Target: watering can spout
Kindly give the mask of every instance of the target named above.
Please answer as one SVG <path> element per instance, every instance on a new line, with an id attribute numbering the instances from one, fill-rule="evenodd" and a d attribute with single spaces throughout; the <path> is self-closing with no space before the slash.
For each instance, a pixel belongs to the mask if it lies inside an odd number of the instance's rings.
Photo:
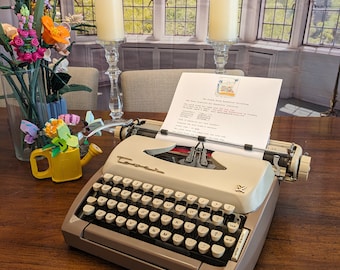
<path id="1" fill-rule="evenodd" d="M 81 159 L 80 164 L 81 162 L 81 167 L 85 166 L 92 158 L 99 154 L 102 154 L 102 151 L 100 147 L 93 143 L 92 142 L 89 146 L 88 153 Z"/>

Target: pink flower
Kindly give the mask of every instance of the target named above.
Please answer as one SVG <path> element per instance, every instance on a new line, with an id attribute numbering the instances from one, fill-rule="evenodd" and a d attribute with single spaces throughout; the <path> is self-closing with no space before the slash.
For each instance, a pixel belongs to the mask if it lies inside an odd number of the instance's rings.
<path id="1" fill-rule="evenodd" d="M 20 47 L 24 45 L 24 41 L 23 40 L 20 36 L 15 36 L 14 39 L 9 43 L 12 45 L 18 47 Z"/>
<path id="2" fill-rule="evenodd" d="M 20 60 L 25 62 L 29 62 L 29 63 L 33 62 L 32 55 L 31 53 L 27 53 L 27 52 L 23 54 Z"/>
<path id="3" fill-rule="evenodd" d="M 37 38 L 36 30 L 34 29 L 30 29 L 29 32 L 29 36 L 33 38 Z"/>
<path id="4" fill-rule="evenodd" d="M 36 52 L 37 53 L 42 57 L 40 58 L 43 58 L 46 50 L 47 49 L 40 47 L 39 46 Z"/>
<path id="5" fill-rule="evenodd" d="M 33 52 L 35 53 L 32 53 L 32 61 L 34 62 L 38 60 L 38 59 L 42 59 L 44 57 L 42 56 L 37 52 Z"/>
<path id="6" fill-rule="evenodd" d="M 29 36 L 29 32 L 26 30 L 19 29 L 18 32 L 21 37 L 25 39 L 26 38 Z"/>
<path id="7" fill-rule="evenodd" d="M 24 53 L 22 52 L 21 51 L 19 48 L 14 48 L 14 50 L 17 54 L 18 58 L 22 58 Z"/>
<path id="8" fill-rule="evenodd" d="M 31 41 L 31 45 L 37 47 L 39 46 L 39 42 L 37 38 L 33 38 Z"/>

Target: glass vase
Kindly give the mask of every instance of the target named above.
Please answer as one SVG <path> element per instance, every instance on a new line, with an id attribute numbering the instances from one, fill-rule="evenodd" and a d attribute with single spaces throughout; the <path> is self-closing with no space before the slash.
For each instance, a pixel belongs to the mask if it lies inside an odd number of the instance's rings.
<path id="1" fill-rule="evenodd" d="M 40 70 L 38 69 L 29 69 L 31 70 L 13 71 L 1 74 L 1 81 L 6 103 L 8 118 L 8 123 L 16 158 L 22 161 L 29 161 L 30 155 L 33 150 L 41 147 L 46 144 L 46 138 L 41 134 L 40 130 L 44 127 L 45 123 L 48 119 L 45 90 Z M 22 126 L 22 120 L 28 120 L 26 121 L 24 126 Z"/>

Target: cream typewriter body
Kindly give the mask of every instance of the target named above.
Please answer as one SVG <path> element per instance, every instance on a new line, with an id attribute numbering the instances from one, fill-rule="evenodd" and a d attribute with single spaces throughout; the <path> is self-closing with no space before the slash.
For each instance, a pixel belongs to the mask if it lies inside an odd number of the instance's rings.
<path id="1" fill-rule="evenodd" d="M 70 245 L 130 269 L 252 269 L 255 265 L 265 240 L 272 218 L 279 192 L 279 182 L 271 164 L 267 161 L 216 152 L 212 153 L 211 158 L 218 166 L 214 169 L 208 169 L 186 166 L 160 159 L 157 155 L 170 151 L 175 147 L 174 143 L 136 135 L 121 142 L 112 152 L 104 166 L 90 180 L 75 199 L 65 219 L 62 229 L 66 242 Z"/>
<path id="2" fill-rule="evenodd" d="M 185 163 L 191 158 L 192 152 L 184 153 L 172 142 L 152 138 L 159 127 L 159 122 L 150 122 L 122 129 L 118 132 L 123 141 L 115 147 L 105 164 L 86 184 L 73 203 L 62 226 L 62 231 L 66 242 L 72 246 L 129 269 L 191 269 L 210 270 L 253 269 L 262 249 L 272 218 L 279 193 L 279 180 L 295 179 L 299 176 L 308 177 L 310 157 L 302 155 L 302 148 L 285 142 L 272 141 L 265 154 L 265 161 L 221 152 L 207 153 L 203 151 L 194 152 L 199 166 Z"/>
<path id="3" fill-rule="evenodd" d="M 69 245 L 129 269 L 158 270 L 162 269 L 183 270 L 249 270 L 255 267 L 269 229 L 279 194 L 279 183 L 283 181 L 293 181 L 299 178 L 308 178 L 310 157 L 302 154 L 302 147 L 293 143 L 268 140 L 277 101 L 282 83 L 282 79 L 245 77 L 219 74 L 201 74 L 184 72 L 179 81 L 164 123 L 146 120 L 135 120 L 114 129 L 115 137 L 123 140 L 114 149 L 103 166 L 89 181 L 80 192 L 69 210 L 62 226 L 62 230 L 65 240 Z M 225 95 L 225 87 L 232 93 L 232 97 Z M 87 137 L 99 131 L 95 129 Z M 104 126 L 99 129 L 105 129 L 113 126 Z M 262 98 L 266 94 L 266 103 Z"/>

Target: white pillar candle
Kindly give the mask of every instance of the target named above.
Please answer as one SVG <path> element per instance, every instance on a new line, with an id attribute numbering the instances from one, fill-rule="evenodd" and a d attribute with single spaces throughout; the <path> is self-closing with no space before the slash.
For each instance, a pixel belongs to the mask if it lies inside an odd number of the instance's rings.
<path id="1" fill-rule="evenodd" d="M 97 35 L 99 40 L 106 41 L 116 41 L 123 40 L 125 36 L 124 30 L 123 7 L 122 0 L 95 0 L 95 10 L 97 31 Z"/>
<path id="2" fill-rule="evenodd" d="M 236 41 L 238 34 L 238 0 L 210 0 L 209 17 L 209 35 L 208 33 L 209 40 L 216 41 Z"/>

